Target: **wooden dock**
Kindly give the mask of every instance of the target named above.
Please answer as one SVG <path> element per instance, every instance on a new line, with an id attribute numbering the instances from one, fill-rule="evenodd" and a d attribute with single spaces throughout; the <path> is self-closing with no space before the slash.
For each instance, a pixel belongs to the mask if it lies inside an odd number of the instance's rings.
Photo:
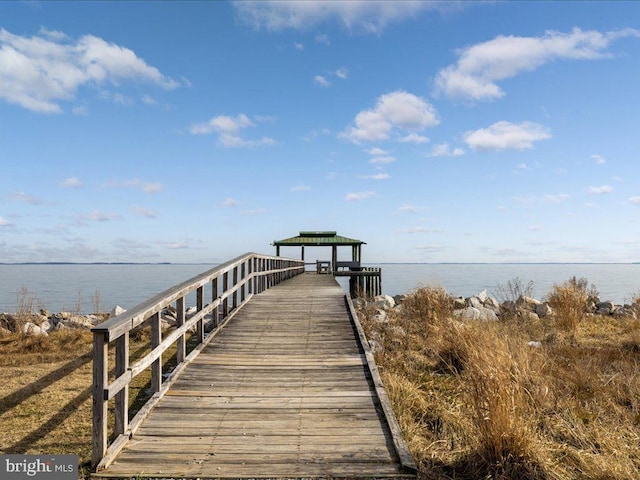
<path id="1" fill-rule="evenodd" d="M 306 273 L 292 277 L 251 298 L 183 370 L 109 465 L 95 473 L 94 477 L 231 478 L 309 478 L 348 477 L 371 478 L 415 478 L 415 467 L 403 441 L 360 326 L 348 298 L 332 276 Z"/>

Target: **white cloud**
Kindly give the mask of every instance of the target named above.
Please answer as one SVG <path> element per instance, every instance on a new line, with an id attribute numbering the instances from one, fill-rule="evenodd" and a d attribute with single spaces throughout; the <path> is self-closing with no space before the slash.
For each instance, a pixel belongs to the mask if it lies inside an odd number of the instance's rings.
<path id="1" fill-rule="evenodd" d="M 371 197 L 375 194 L 375 192 L 369 191 L 366 191 L 362 192 L 356 192 L 348 193 L 345 197 L 345 201 L 350 202 L 359 201 L 367 199 Z"/>
<path id="2" fill-rule="evenodd" d="M 276 140 L 265 136 L 257 140 L 245 140 L 240 134 L 241 130 L 246 128 L 256 126 L 246 114 L 242 113 L 235 117 L 220 115 L 213 118 L 207 122 L 192 125 L 190 128 L 190 133 L 195 134 L 210 134 L 214 133 L 218 134 L 218 144 L 226 148 L 271 146 L 279 144 Z M 272 123 L 275 121 L 273 117 L 265 116 L 257 116 L 253 118 L 258 122 L 263 123 Z"/>
<path id="3" fill-rule="evenodd" d="M 376 174 L 370 175 L 364 175 L 359 177 L 363 179 L 380 180 L 386 180 L 390 178 L 391 178 L 389 174 L 381 172 Z"/>
<path id="4" fill-rule="evenodd" d="M 390 153 L 378 147 L 375 147 L 369 150 L 366 152 L 373 156 L 386 156 Z"/>
<path id="5" fill-rule="evenodd" d="M 640 36 L 640 30 L 628 29 L 603 33 L 596 31 L 583 31 L 575 27 L 570 33 L 563 33 L 550 31 L 539 37 L 498 36 L 492 40 L 461 49 L 456 52 L 458 57 L 457 63 L 446 67 L 438 73 L 435 80 L 436 92 L 451 97 L 475 101 L 496 99 L 506 95 L 496 82 L 513 77 L 521 73 L 534 70 L 549 62 L 565 59 L 574 60 L 593 60 L 610 56 L 607 50 L 610 44 L 617 39 L 631 36 L 636 37 Z"/>
<path id="6" fill-rule="evenodd" d="M 290 28 L 300 30 L 307 30 L 312 27 L 325 23 L 335 21 L 350 30 L 379 34 L 391 23 L 410 18 L 425 10 L 451 10 L 453 6 L 444 2 L 428 2 L 413 0 L 375 1 L 349 1 L 273 0 L 264 2 L 257 2 L 237 1 L 233 3 L 241 20 L 256 29 L 279 30 Z"/>
<path id="7" fill-rule="evenodd" d="M 599 165 L 605 164 L 607 161 L 605 158 L 600 155 L 596 154 L 594 154 L 590 156 L 592 157 L 590 158 L 594 159 L 596 164 Z"/>
<path id="8" fill-rule="evenodd" d="M 315 39 L 317 43 L 321 43 L 327 46 L 331 45 L 330 44 L 330 40 L 327 34 L 320 34 L 315 37 Z"/>
<path id="9" fill-rule="evenodd" d="M 189 243 L 186 239 L 181 241 L 157 241 L 156 243 L 168 249 L 174 250 L 189 249 L 190 247 Z"/>
<path id="10" fill-rule="evenodd" d="M 391 156 L 375 156 L 377 157 L 373 157 L 370 161 L 370 163 L 375 164 L 387 164 L 392 163 L 396 161 L 396 158 Z"/>
<path id="11" fill-rule="evenodd" d="M 82 106 L 77 106 L 72 108 L 72 112 L 74 115 L 83 116 L 87 116 L 89 112 L 89 110 L 87 106 L 81 105 Z"/>
<path id="12" fill-rule="evenodd" d="M 0 217 L 0 227 L 7 227 L 15 225 L 1 216 Z"/>
<path id="13" fill-rule="evenodd" d="M 39 36 L 25 37 L 13 34 L 4 29 L 0 29 L 0 98 L 29 110 L 44 113 L 62 113 L 60 102 L 74 99 L 79 88 L 86 85 L 102 85 L 106 84 L 119 85 L 124 81 L 133 81 L 151 83 L 165 89 L 177 88 L 179 84 L 140 58 L 131 50 L 106 41 L 96 36 L 86 35 L 76 40 L 69 39 L 63 32 L 53 32 L 41 29 Z"/>
<path id="14" fill-rule="evenodd" d="M 432 149 L 426 156 L 430 158 L 440 157 L 461 156 L 465 154 L 464 150 L 457 147 L 452 150 L 449 144 L 445 142 L 445 143 L 434 145 Z"/>
<path id="15" fill-rule="evenodd" d="M 569 194 L 563 193 L 558 194 L 547 194 L 540 196 L 536 196 L 530 195 L 513 197 L 517 202 L 526 206 L 529 206 L 535 204 L 555 204 L 563 202 L 569 198 Z"/>
<path id="16" fill-rule="evenodd" d="M 606 194 L 610 193 L 614 191 L 613 187 L 609 185 L 604 185 L 600 186 L 591 186 L 588 188 L 588 192 L 592 194 Z"/>
<path id="17" fill-rule="evenodd" d="M 119 214 L 115 213 L 105 212 L 95 210 L 88 214 L 81 215 L 77 218 L 81 221 L 88 221 L 105 222 L 114 220 L 118 220 L 122 218 Z"/>
<path id="18" fill-rule="evenodd" d="M 640 206 L 640 196 L 629 197 L 628 201 L 633 204 L 636 205 Z"/>
<path id="19" fill-rule="evenodd" d="M 550 203 L 552 204 L 559 203 L 569 198 L 568 194 L 563 193 L 561 194 L 548 194 L 544 195 L 543 199 L 545 203 Z"/>
<path id="20" fill-rule="evenodd" d="M 294 192 L 310 191 L 311 189 L 311 187 L 304 185 L 299 185 L 291 187 L 291 191 Z"/>
<path id="21" fill-rule="evenodd" d="M 157 212 L 153 210 L 138 206 L 134 206 L 129 209 L 129 210 L 133 215 L 141 217 L 153 219 L 157 218 Z"/>
<path id="22" fill-rule="evenodd" d="M 9 199 L 14 201 L 26 203 L 32 205 L 43 205 L 45 202 L 41 199 L 33 196 L 24 192 L 14 192 L 8 195 Z"/>
<path id="23" fill-rule="evenodd" d="M 62 188 L 63 187 L 68 188 L 78 188 L 83 186 L 83 184 L 81 180 L 76 177 L 70 177 L 66 179 L 61 183 Z"/>
<path id="24" fill-rule="evenodd" d="M 404 213 L 418 213 L 425 210 L 427 209 L 424 207 L 417 207 L 412 205 L 406 204 L 402 204 L 398 209 L 399 212 Z"/>
<path id="25" fill-rule="evenodd" d="M 437 112 L 434 107 L 422 98 L 404 91 L 400 90 L 379 97 L 374 108 L 370 110 L 364 110 L 357 114 L 354 121 L 355 125 L 347 128 L 340 136 L 345 139 L 356 144 L 384 140 L 389 138 L 394 129 L 404 130 L 412 133 L 438 124 Z"/>
<path id="26" fill-rule="evenodd" d="M 142 95 L 141 100 L 144 104 L 151 105 L 155 105 L 157 104 L 157 100 L 153 97 L 147 94 L 143 94 L 145 95 Z"/>
<path id="27" fill-rule="evenodd" d="M 239 202 L 232 198 L 227 198 L 222 202 L 222 206 L 227 207 L 236 207 L 239 203 Z"/>
<path id="28" fill-rule="evenodd" d="M 304 51 L 304 45 L 305 44 L 296 42 L 294 45 L 295 49 L 299 51 Z"/>
<path id="29" fill-rule="evenodd" d="M 334 75 L 343 80 L 347 80 L 348 78 L 348 70 L 346 67 L 342 67 L 340 68 L 334 72 Z"/>
<path id="30" fill-rule="evenodd" d="M 143 182 L 137 178 L 132 180 L 122 181 L 116 181 L 108 182 L 102 185 L 102 188 L 136 188 L 140 189 L 143 193 L 156 193 L 164 189 L 164 184 L 157 182 Z"/>
<path id="31" fill-rule="evenodd" d="M 324 77 L 320 75 L 316 75 L 314 78 L 314 83 L 324 88 L 330 87 L 331 83 Z"/>
<path id="32" fill-rule="evenodd" d="M 503 150 L 507 149 L 522 150 L 533 148 L 533 142 L 551 138 L 551 134 L 548 128 L 536 123 L 526 121 L 519 124 L 516 124 L 505 121 L 499 121 L 486 128 L 466 132 L 463 137 L 464 141 L 475 151 Z"/>
<path id="33" fill-rule="evenodd" d="M 429 138 L 418 134 L 416 133 L 412 133 L 410 134 L 400 138 L 397 140 L 401 143 L 409 143 L 416 144 L 416 145 L 425 143 L 429 142 Z"/>

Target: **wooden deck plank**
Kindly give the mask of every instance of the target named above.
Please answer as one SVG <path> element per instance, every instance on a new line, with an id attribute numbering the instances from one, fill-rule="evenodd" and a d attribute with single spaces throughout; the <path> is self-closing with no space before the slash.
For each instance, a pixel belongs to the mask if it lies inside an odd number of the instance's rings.
<path id="1" fill-rule="evenodd" d="M 415 478 L 414 474 L 404 472 L 367 366 L 367 360 L 345 306 L 343 291 L 331 276 L 305 274 L 285 282 L 254 297 L 182 373 L 113 463 L 96 477 L 247 478 L 353 477 L 370 478 Z"/>

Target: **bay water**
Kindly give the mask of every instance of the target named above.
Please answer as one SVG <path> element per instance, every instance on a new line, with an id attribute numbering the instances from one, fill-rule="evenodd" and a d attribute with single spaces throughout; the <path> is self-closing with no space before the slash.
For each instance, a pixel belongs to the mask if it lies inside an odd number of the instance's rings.
<path id="1" fill-rule="evenodd" d="M 31 303 L 34 308 L 45 308 L 51 312 L 68 311 L 91 313 L 97 309 L 109 312 L 116 304 L 128 309 L 167 289 L 214 267 L 209 264 L 27 264 L 23 265 L 3 264 L 0 268 L 0 312 L 16 312 L 23 303 Z M 382 292 L 391 295 L 408 293 L 421 286 L 440 286 L 452 295 L 468 297 L 484 290 L 500 300 L 500 288 L 517 278 L 525 285 L 533 281 L 533 296 L 541 300 L 551 291 L 552 287 L 573 277 L 585 278 L 599 290 L 601 299 L 623 304 L 640 293 L 640 264 L 364 264 L 382 268 Z M 348 290 L 348 280 L 343 277 L 338 280 Z M 196 301 L 187 298 L 188 306 Z"/>

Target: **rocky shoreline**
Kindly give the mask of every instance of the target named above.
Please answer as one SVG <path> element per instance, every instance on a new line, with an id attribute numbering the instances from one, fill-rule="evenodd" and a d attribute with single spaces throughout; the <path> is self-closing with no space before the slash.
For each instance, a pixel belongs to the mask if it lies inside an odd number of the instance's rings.
<path id="1" fill-rule="evenodd" d="M 516 318 L 533 321 L 553 316 L 554 312 L 549 303 L 521 294 L 517 299 L 500 302 L 484 290 L 470 297 L 451 297 L 454 316 L 462 320 L 489 321 L 497 321 L 507 318 Z M 127 310 L 117 306 L 109 313 L 91 314 L 85 315 L 69 312 L 51 313 L 43 309 L 36 313 L 0 313 L 0 337 L 17 333 L 29 335 L 48 335 L 53 332 L 66 329 L 74 329 L 89 330 L 96 325 Z M 586 315 L 632 319 L 640 319 L 640 303 L 626 304 L 617 304 L 594 297 L 588 302 Z M 409 295 L 381 295 L 369 300 L 358 298 L 353 301 L 358 309 L 375 308 L 374 318 L 383 323 L 390 311 L 401 312 L 403 302 Z M 175 309 L 167 307 L 162 311 L 161 318 L 163 329 L 175 327 L 177 318 Z M 196 307 L 190 307 L 186 312 L 187 318 L 196 313 Z"/>
<path id="2" fill-rule="evenodd" d="M 554 312 L 549 303 L 522 294 L 515 300 L 507 300 L 500 302 L 495 298 L 488 295 L 486 289 L 481 292 L 471 297 L 451 297 L 454 317 L 464 320 L 491 321 L 498 321 L 507 317 L 512 318 L 516 317 L 525 320 L 537 320 L 553 316 Z M 592 297 L 586 307 L 586 315 L 618 318 L 635 319 L 640 318 L 640 303 L 616 304 L 610 301 L 602 301 L 596 297 Z M 390 311 L 401 312 L 403 302 L 408 295 L 397 295 L 393 297 L 386 295 L 375 296 L 371 301 L 361 298 L 355 300 L 356 307 L 360 309 L 371 308 L 375 309 L 374 317 L 379 321 L 385 321 L 386 317 Z"/>
<path id="3" fill-rule="evenodd" d="M 64 311 L 53 314 L 42 308 L 38 313 L 0 313 L 0 337 L 17 333 L 36 336 L 41 335 L 45 336 L 57 331 L 68 329 L 88 330 L 108 319 L 126 312 L 121 306 L 115 306 L 110 313 L 88 314 L 80 314 Z M 174 327 L 177 321 L 176 310 L 172 307 L 166 307 L 161 314 L 162 329 Z M 187 319 L 197 312 L 196 307 L 191 307 L 185 311 Z M 207 319 L 205 316 L 205 324 Z"/>

